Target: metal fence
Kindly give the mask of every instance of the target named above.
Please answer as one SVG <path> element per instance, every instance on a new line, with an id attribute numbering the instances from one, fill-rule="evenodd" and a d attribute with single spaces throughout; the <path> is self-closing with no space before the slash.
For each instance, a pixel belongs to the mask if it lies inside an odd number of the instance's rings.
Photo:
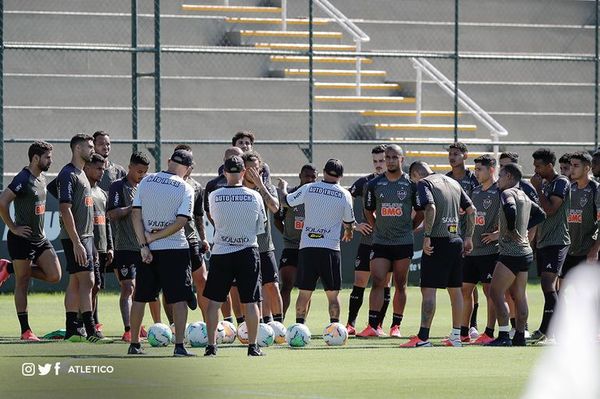
<path id="1" fill-rule="evenodd" d="M 221 153 L 236 130 L 249 129 L 258 133 L 257 149 L 265 153 L 275 173 L 291 174 L 304 160 L 320 163 L 333 154 L 344 154 L 353 173 L 369 169 L 365 150 L 375 142 L 395 140 L 417 151 L 442 149 L 449 140 L 463 139 L 478 151 L 529 150 L 544 144 L 562 152 L 569 148 L 598 148 L 598 2 L 542 1 L 534 0 L 527 2 L 457 0 L 453 2 L 380 0 L 366 3 L 356 0 L 199 1 L 214 7 L 196 7 L 158 0 L 55 2 L 2 1 L 0 66 L 3 112 L 0 121 L 0 175 L 15 173 L 22 165 L 27 144 L 36 137 L 63 144 L 74 132 L 104 130 L 113 134 L 113 158 L 124 163 L 132 149 L 145 149 L 153 155 L 158 169 L 174 143 L 188 142 L 202 154 L 201 172 L 209 176 L 220 163 Z M 251 14 L 249 8 L 224 9 L 222 5 L 262 8 Z M 68 159 L 65 151 L 56 153 L 57 165 Z"/>

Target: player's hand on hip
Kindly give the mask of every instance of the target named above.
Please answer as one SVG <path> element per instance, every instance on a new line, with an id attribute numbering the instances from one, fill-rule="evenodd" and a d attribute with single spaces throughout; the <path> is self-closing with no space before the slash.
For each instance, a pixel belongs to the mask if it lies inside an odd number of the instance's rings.
<path id="1" fill-rule="evenodd" d="M 77 242 L 73 247 L 76 261 L 80 266 L 86 266 L 87 262 L 87 253 L 86 249 L 81 242 Z"/>
<path id="2" fill-rule="evenodd" d="M 143 263 L 147 263 L 148 264 L 152 262 L 153 258 L 152 254 L 149 248 L 147 247 L 145 247 L 141 249 L 141 255 Z"/>
<path id="3" fill-rule="evenodd" d="M 14 230 L 11 230 L 12 233 L 18 236 L 26 238 L 30 237 L 32 233 L 32 229 L 28 226 L 16 226 Z"/>
<path id="4" fill-rule="evenodd" d="M 487 245 L 491 244 L 493 242 L 498 240 L 499 238 L 499 233 L 497 230 L 496 232 L 490 233 L 483 233 L 482 236 L 482 242 Z"/>
<path id="5" fill-rule="evenodd" d="M 426 255 L 431 256 L 433 253 L 434 248 L 435 247 L 431 246 L 431 241 L 430 237 L 424 237 L 423 242 L 423 251 Z"/>
<path id="6" fill-rule="evenodd" d="M 364 235 L 368 235 L 371 234 L 373 230 L 371 226 L 367 223 L 360 223 L 355 226 L 355 230 L 359 232 Z"/>

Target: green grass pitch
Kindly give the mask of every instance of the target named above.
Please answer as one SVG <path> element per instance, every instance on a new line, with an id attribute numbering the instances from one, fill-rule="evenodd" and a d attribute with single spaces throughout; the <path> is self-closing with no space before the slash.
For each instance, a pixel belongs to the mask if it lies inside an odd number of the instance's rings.
<path id="1" fill-rule="evenodd" d="M 307 323 L 313 336 L 310 346 L 300 349 L 276 346 L 264 349 L 268 356 L 261 358 L 248 358 L 244 346 L 239 344 L 221 345 L 216 358 L 171 358 L 173 346 L 157 349 L 145 344 L 147 355 L 142 357 L 126 356 L 127 344 L 120 342 L 108 345 L 76 344 L 63 342 L 21 343 L 17 340 L 19 329 L 11 295 L 0 295 L 0 398 L 100 398 L 105 399 L 128 398 L 180 398 L 187 394 L 197 398 L 367 398 L 518 398 L 543 348 L 531 346 L 523 348 L 439 347 L 440 340 L 450 332 L 450 308 L 446 291 L 438 291 L 438 306 L 432 330 L 434 348 L 401 349 L 397 346 L 406 339 L 350 339 L 346 346 L 334 348 L 325 345 L 320 336 L 328 321 L 326 298 L 322 291 L 316 291 Z M 29 303 L 31 327 L 39 335 L 64 326 L 63 294 L 31 294 Z M 117 293 L 105 293 L 100 296 L 100 317 L 106 335 L 119 338 L 122 332 Z M 420 291 L 410 287 L 402 329 L 403 335 L 407 337 L 417 332 L 420 316 Z M 530 330 L 536 329 L 541 316 L 542 298 L 539 286 L 528 286 L 530 302 Z M 22 376 L 22 363 L 53 364 L 61 362 L 59 376 L 52 369 L 47 376 Z M 101 366 L 112 366 L 114 372 L 109 374 L 85 374 L 67 373 L 72 366 Z M 366 324 L 368 289 L 357 325 L 361 329 Z M 346 320 L 349 289 L 342 291 L 342 322 Z M 482 297 L 478 320 L 481 331 L 485 323 L 485 301 Z M 200 311 L 190 312 L 189 321 L 201 320 Z M 294 313 L 290 311 L 284 324 L 288 326 L 294 322 Z M 388 331 L 392 313 L 391 305 L 384 325 Z M 147 309 L 145 320 L 147 326 L 152 323 Z M 192 348 L 197 354 L 202 355 L 202 348 Z"/>

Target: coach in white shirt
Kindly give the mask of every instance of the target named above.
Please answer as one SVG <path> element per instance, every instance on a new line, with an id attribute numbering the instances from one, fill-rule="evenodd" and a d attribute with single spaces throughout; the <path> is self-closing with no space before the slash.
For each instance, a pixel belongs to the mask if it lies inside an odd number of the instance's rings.
<path id="1" fill-rule="evenodd" d="M 307 184 L 285 197 L 286 201 L 291 208 L 304 203 L 305 211 L 304 227 L 301 236 L 296 282 L 299 289 L 299 294 L 296 304 L 296 323 L 304 323 L 306 317 L 308 304 L 319 278 L 320 278 L 328 299 L 329 304 L 330 322 L 339 322 L 340 309 L 339 296 L 342 281 L 340 247 L 340 239 L 342 224 L 344 225 L 343 241 L 348 241 L 352 239 L 355 220 L 353 210 L 351 193 L 339 185 L 343 172 L 343 166 L 340 160 L 330 158 L 327 162 L 323 171 L 323 181 Z"/>

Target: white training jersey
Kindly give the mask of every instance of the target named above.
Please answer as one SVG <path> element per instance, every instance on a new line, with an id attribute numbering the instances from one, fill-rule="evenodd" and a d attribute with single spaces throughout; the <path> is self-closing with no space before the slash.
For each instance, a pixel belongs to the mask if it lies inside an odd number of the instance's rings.
<path id="1" fill-rule="evenodd" d="M 351 193 L 338 184 L 321 181 L 304 185 L 294 192 L 286 196 L 286 202 L 292 207 L 304 204 L 305 212 L 304 224 L 299 249 L 310 247 L 323 248 L 335 250 L 340 250 L 340 242 L 342 222 L 353 223 L 354 217 Z"/>
<path id="2" fill-rule="evenodd" d="M 214 245 L 211 252 L 214 255 L 233 253 L 249 247 L 258 247 L 257 236 L 265 231 L 265 225 L 267 218 L 262 198 L 257 191 L 241 186 L 225 186 L 209 193 L 209 207 L 215 230 L 214 237 Z"/>
<path id="3" fill-rule="evenodd" d="M 178 216 L 183 216 L 191 220 L 193 208 L 194 189 L 180 177 L 175 174 L 164 172 L 149 174 L 140 182 L 132 204 L 133 208 L 141 208 L 143 224 L 146 231 L 160 230 L 174 223 Z M 151 250 L 161 250 L 190 248 L 183 228 L 172 235 L 153 242 L 148 245 Z"/>

